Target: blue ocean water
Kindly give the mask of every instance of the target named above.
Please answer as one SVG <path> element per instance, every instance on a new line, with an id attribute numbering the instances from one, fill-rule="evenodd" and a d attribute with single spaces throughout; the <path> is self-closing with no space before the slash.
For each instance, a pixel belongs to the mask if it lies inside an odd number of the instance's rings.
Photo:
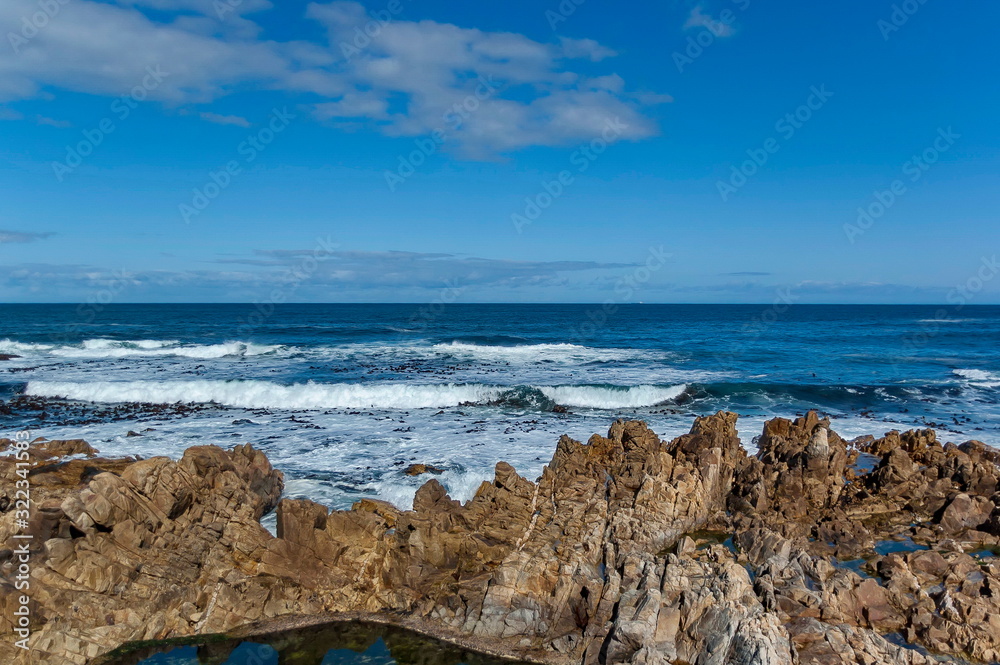
<path id="1" fill-rule="evenodd" d="M 6 305 L 0 306 L 0 353 L 20 356 L 0 362 L 0 420 L 7 431 L 29 426 L 41 437 L 84 437 L 106 454 L 179 455 L 189 446 L 208 442 L 226 446 L 248 441 L 262 448 L 287 477 L 287 493 L 343 508 L 361 496 L 376 496 L 406 506 L 422 480 L 402 474 L 407 465 L 418 461 L 445 469 L 439 478 L 459 499 L 468 497 L 501 459 L 532 479 L 539 473 L 562 433 L 584 440 L 620 417 L 645 419 L 663 438 L 687 432 L 694 416 L 726 409 L 741 413 L 740 434 L 749 449 L 766 418 L 817 409 L 833 417 L 833 428 L 846 437 L 933 426 L 944 440 L 1000 442 L 1000 307 L 747 305 L 281 305 Z"/>

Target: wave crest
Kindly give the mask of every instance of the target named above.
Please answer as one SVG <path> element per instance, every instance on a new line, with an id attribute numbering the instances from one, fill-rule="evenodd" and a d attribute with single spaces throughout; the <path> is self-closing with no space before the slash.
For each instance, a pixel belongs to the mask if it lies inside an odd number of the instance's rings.
<path id="1" fill-rule="evenodd" d="M 24 343 L 8 339 L 0 340 L 0 352 L 31 355 L 40 354 L 63 358 L 116 358 L 139 357 L 180 357 L 203 360 L 231 357 L 247 357 L 273 353 L 284 348 L 280 345 L 266 345 L 240 341 L 230 341 L 214 344 L 183 344 L 177 340 L 118 340 L 103 338 L 85 340 L 77 345 L 58 346 L 46 344 Z"/>
<path id="2" fill-rule="evenodd" d="M 953 374 L 966 380 L 972 386 L 983 388 L 995 388 L 1000 387 L 1000 374 L 978 369 L 954 369 Z"/>
<path id="3" fill-rule="evenodd" d="M 237 408 L 270 408 L 296 410 L 344 408 L 410 409 L 451 407 L 466 404 L 507 406 L 517 408 L 549 408 L 556 404 L 581 408 L 604 409 L 634 408 L 652 406 L 673 400 L 683 394 L 687 386 L 498 386 L 479 384 L 431 384 L 420 385 L 393 383 L 371 384 L 327 384 L 309 383 L 286 385 L 254 380 L 204 380 L 200 381 L 172 381 L 68 382 L 30 381 L 25 388 L 25 395 L 109 403 L 137 402 L 166 404 L 181 403 L 210 403 Z"/>

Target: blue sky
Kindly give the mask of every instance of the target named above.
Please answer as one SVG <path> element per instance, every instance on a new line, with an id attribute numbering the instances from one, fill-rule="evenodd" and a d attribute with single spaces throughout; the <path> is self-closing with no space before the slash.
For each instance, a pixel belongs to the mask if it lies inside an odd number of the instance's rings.
<path id="1" fill-rule="evenodd" d="M 899 3 L 850 0 L 832 5 L 790 1 L 730 0 L 613 4 L 602 0 L 447 3 L 430 0 L 270 3 L 264 0 L 5 0 L 0 9 L 0 298 L 7 302 L 209 302 L 213 301 L 428 302 L 443 299 L 473 302 L 768 302 L 790 295 L 798 302 L 941 303 L 962 289 L 967 303 L 1000 303 L 998 208 L 1000 204 L 995 34 L 1000 8 L 994 2 L 962 10 L 941 0 Z"/>

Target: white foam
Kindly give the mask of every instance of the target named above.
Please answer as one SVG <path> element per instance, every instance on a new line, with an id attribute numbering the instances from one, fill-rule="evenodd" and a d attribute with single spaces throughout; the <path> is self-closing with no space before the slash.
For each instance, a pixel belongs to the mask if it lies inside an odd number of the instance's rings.
<path id="1" fill-rule="evenodd" d="M 622 389 L 586 386 L 573 386 L 541 387 L 540 391 L 558 404 L 566 406 L 586 408 L 605 409 L 630 408 L 653 406 L 673 400 L 682 394 L 688 386 L 682 385 L 663 387 L 647 385 L 642 385 Z"/>
<path id="2" fill-rule="evenodd" d="M 994 377 L 987 371 L 976 369 L 958 369 L 953 370 L 953 374 L 971 380 L 977 381 L 988 380 Z"/>
<path id="3" fill-rule="evenodd" d="M 344 408 L 437 408 L 469 402 L 488 401 L 499 397 L 499 388 L 473 384 L 416 385 L 410 384 L 327 384 L 308 383 L 288 385 L 252 380 L 206 380 L 202 381 L 177 381 L 65 382 L 30 381 L 25 391 L 29 395 L 63 398 L 94 402 L 207 403 L 244 408 L 311 409 Z"/>
<path id="4" fill-rule="evenodd" d="M 661 360 L 673 357 L 668 352 L 653 350 L 590 347 L 567 343 L 549 343 L 512 346 L 487 345 L 459 342 L 432 344 L 428 342 L 403 344 L 363 343 L 310 347 L 304 350 L 278 345 L 266 345 L 237 340 L 211 344 L 183 343 L 178 340 L 122 340 L 95 338 L 76 344 L 29 344 L 8 339 L 0 340 L 0 352 L 39 354 L 69 359 L 84 358 L 176 357 L 206 360 L 236 356 L 244 357 L 269 354 L 279 350 L 342 360 L 365 358 L 420 359 L 429 360 L 449 358 L 490 363 L 503 363 L 529 366 L 541 362 L 572 366 L 590 363 L 611 363 L 638 360 Z"/>
<path id="5" fill-rule="evenodd" d="M 96 350 L 102 350 L 118 348 L 157 349 L 180 344 L 179 340 L 128 340 L 124 341 L 102 338 L 85 340 L 82 344 L 83 349 Z"/>
<path id="6" fill-rule="evenodd" d="M 403 468 L 417 462 L 438 466 L 446 471 L 434 477 L 458 500 L 468 500 L 482 481 L 492 479 L 496 462 L 509 462 L 523 478 L 536 479 L 550 460 L 559 437 L 564 434 L 583 442 L 593 433 L 606 433 L 615 414 L 595 409 L 574 409 L 571 417 L 560 414 L 513 414 L 501 409 L 482 409 L 473 414 L 465 409 L 360 412 L 333 409 L 296 414 L 295 422 L 288 412 L 276 410 L 268 413 L 201 411 L 182 418 L 158 417 L 135 420 L 49 426 L 35 432 L 51 439 L 80 437 L 89 441 L 106 456 L 137 455 L 167 455 L 177 460 L 190 445 L 216 444 L 225 448 L 248 442 L 266 453 L 274 466 L 286 473 L 286 495 L 310 499 L 343 510 L 362 497 L 380 498 L 409 509 L 415 490 L 432 476 L 404 476 Z M 891 429 L 904 430 L 922 426 L 916 421 L 873 420 L 853 414 L 833 419 L 833 429 L 848 439 L 863 434 L 879 435 Z M 689 431 L 695 414 L 654 410 L 640 416 L 666 442 Z M 753 438 L 761 433 L 765 421 L 776 415 L 790 415 L 785 407 L 779 412 L 741 416 L 737 427 L 744 446 L 754 453 Z M 993 445 L 1000 444 L 994 429 L 974 433 L 976 438 Z M 970 436 L 939 431 L 943 440 L 962 442 Z M 255 425 L 233 425 L 234 419 L 253 418 Z M 143 431 L 140 437 L 126 437 L 128 430 Z M 302 427 L 302 419 L 319 428 Z"/>
<path id="7" fill-rule="evenodd" d="M 952 373 L 965 379 L 972 385 L 977 387 L 990 388 L 1000 387 L 1000 375 L 988 371 L 977 369 L 955 369 Z"/>
<path id="8" fill-rule="evenodd" d="M 518 345 L 514 346 L 484 345 L 454 341 L 449 343 L 435 344 L 431 349 L 437 354 L 469 357 L 475 359 L 494 361 L 521 362 L 535 362 L 543 360 L 562 363 L 599 362 L 609 362 L 636 359 L 647 359 L 653 356 L 666 358 L 666 353 L 632 349 L 590 347 L 567 343 Z"/>
<path id="9" fill-rule="evenodd" d="M 66 358 L 114 358 L 137 357 L 159 357 L 172 356 L 206 360 L 228 357 L 240 357 L 253 356 L 272 353 L 284 347 L 277 345 L 261 345 L 248 342 L 234 341 L 208 345 L 182 345 L 174 340 L 163 341 L 153 340 L 129 340 L 123 341 L 104 339 L 84 340 L 81 345 L 52 348 L 48 350 L 51 355 Z"/>
<path id="10" fill-rule="evenodd" d="M 448 471 L 438 476 L 422 476 L 404 479 L 392 477 L 372 485 L 370 489 L 380 498 L 403 510 L 410 510 L 413 506 L 413 500 L 419 487 L 432 478 L 436 479 L 447 491 L 451 499 L 464 503 L 471 499 L 484 481 L 490 481 L 493 477 L 492 470 L 482 468 L 457 472 Z"/>
<path id="11" fill-rule="evenodd" d="M 164 404 L 183 403 L 211 403 L 238 408 L 315 409 L 346 408 L 410 409 L 451 407 L 467 403 L 488 403 L 499 399 L 512 387 L 477 384 L 447 384 L 369 383 L 320 384 L 312 382 L 288 385 L 256 380 L 191 380 L 185 381 L 100 381 L 94 382 L 30 381 L 25 390 L 28 395 L 107 403 L 140 402 Z M 644 385 L 624 388 L 591 386 L 543 386 L 535 388 L 560 405 L 599 409 L 631 408 L 656 405 L 677 397 L 685 390 L 685 385 L 662 387 Z"/>
<path id="12" fill-rule="evenodd" d="M 51 345 L 19 342 L 8 338 L 0 341 L 0 353 L 18 354 L 44 352 L 54 347 Z"/>

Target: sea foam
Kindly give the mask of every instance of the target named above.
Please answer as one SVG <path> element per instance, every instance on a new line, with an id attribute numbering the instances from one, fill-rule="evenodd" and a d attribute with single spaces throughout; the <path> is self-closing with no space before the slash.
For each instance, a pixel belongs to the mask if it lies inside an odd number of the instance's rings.
<path id="1" fill-rule="evenodd" d="M 311 382 L 287 385 L 257 380 L 195 380 L 191 381 L 108 381 L 84 382 L 30 381 L 24 390 L 27 395 L 107 403 L 139 402 L 163 404 L 184 403 L 210 403 L 237 408 L 314 409 L 348 408 L 410 409 L 451 407 L 463 404 L 523 404 L 525 393 L 538 393 L 555 403 L 571 407 L 609 409 L 651 406 L 672 400 L 684 392 L 686 386 L 654 386 L 644 385 L 629 387 L 601 386 L 502 386 L 478 384 L 449 384 L 359 383 L 327 384 Z"/>

